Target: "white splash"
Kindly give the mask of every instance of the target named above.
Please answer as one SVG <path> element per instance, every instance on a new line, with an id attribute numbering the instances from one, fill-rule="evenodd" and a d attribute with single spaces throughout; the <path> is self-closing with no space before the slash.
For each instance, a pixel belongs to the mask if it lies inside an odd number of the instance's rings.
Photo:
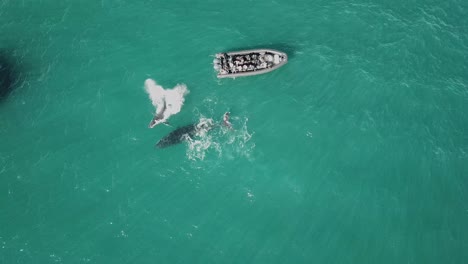
<path id="1" fill-rule="evenodd" d="M 223 157 L 230 159 L 242 156 L 250 160 L 250 155 L 255 146 L 255 144 L 251 141 L 252 135 L 248 130 L 247 126 L 248 118 L 236 116 L 232 117 L 233 123 L 233 128 L 226 127 L 223 122 L 221 117 L 217 122 L 210 118 L 205 118 L 202 114 L 197 125 L 197 134 L 193 137 L 187 137 L 186 140 L 188 148 L 186 153 L 189 160 L 204 160 L 208 153 L 215 154 L 218 158 Z"/>
<path id="2" fill-rule="evenodd" d="M 150 129 L 151 128 L 161 123 L 166 122 L 169 117 L 180 112 L 185 100 L 184 96 L 190 93 L 185 84 L 180 84 L 176 85 L 173 89 L 165 89 L 150 78 L 145 81 L 145 90 L 148 94 L 153 104 L 156 108 L 156 113 L 149 125 Z"/>
<path id="3" fill-rule="evenodd" d="M 205 158 L 207 150 L 211 147 L 215 147 L 216 150 L 219 144 L 213 141 L 211 133 L 208 132 L 214 128 L 214 123 L 212 119 L 201 117 L 197 125 L 197 132 L 193 138 L 187 136 L 186 140 L 188 143 L 187 157 L 191 160 L 202 160 Z"/>

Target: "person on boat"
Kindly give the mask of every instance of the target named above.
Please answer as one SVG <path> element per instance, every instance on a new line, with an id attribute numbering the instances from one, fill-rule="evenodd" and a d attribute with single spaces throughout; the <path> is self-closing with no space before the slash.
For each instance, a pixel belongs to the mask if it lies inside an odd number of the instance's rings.
<path id="1" fill-rule="evenodd" d="M 223 116 L 223 119 L 224 125 L 230 129 L 232 129 L 232 125 L 229 120 L 230 118 L 230 112 L 226 112 Z"/>

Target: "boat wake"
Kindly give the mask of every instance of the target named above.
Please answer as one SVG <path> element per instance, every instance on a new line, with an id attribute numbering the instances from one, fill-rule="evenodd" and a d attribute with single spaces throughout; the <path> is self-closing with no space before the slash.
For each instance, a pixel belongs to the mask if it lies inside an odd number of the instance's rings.
<path id="1" fill-rule="evenodd" d="M 185 100 L 184 96 L 190 93 L 185 84 L 180 84 L 176 85 L 173 89 L 165 89 L 150 78 L 145 81 L 145 90 L 148 94 L 152 102 L 153 106 L 157 107 L 155 115 L 151 121 L 148 127 L 152 128 L 158 124 L 166 122 L 169 117 L 176 114 L 180 112 Z"/>

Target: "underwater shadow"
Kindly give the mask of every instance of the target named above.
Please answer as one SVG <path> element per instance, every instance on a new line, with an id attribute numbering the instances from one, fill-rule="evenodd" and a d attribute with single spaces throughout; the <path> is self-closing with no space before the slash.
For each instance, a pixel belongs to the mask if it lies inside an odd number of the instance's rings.
<path id="1" fill-rule="evenodd" d="M 10 95 L 14 89 L 16 85 L 18 74 L 16 70 L 16 65 L 13 61 L 12 55 L 8 55 L 8 52 L 4 50 L 0 50 L 0 102 Z"/>

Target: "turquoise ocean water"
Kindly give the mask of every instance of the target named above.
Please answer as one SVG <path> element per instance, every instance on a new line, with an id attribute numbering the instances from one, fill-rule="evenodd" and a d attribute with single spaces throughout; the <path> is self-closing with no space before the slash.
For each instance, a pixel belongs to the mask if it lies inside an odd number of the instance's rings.
<path id="1" fill-rule="evenodd" d="M 468 2 L 461 0 L 437 1 L 276 1 L 266 0 L 212 1 L 103 1 L 0 0 L 0 81 L 3 97 L 0 101 L 0 263 L 444 263 L 468 263 Z M 269 74 L 232 80 L 217 80 L 211 65 L 214 53 L 256 47 L 275 48 L 289 53 L 289 64 Z M 162 125 L 148 130 L 154 109 L 142 85 L 150 77 L 167 89 L 184 82 L 190 91 L 181 112 L 170 118 L 171 127 Z M 226 110 L 231 111 L 234 131 L 215 129 L 205 137 L 165 149 L 153 148 L 156 142 L 175 128 L 207 118 L 219 121 Z"/>

